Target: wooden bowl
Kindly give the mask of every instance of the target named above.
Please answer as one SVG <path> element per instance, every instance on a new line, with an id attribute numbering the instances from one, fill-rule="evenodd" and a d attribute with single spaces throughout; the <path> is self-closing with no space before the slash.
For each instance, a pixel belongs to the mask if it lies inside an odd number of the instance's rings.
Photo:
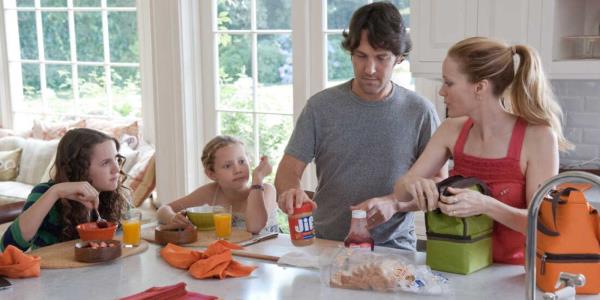
<path id="1" fill-rule="evenodd" d="M 112 240 L 114 236 L 117 227 L 116 223 L 108 222 L 108 227 L 104 228 L 99 228 L 95 222 L 89 222 L 87 223 L 80 224 L 76 226 L 76 228 L 81 240 L 85 241 L 100 240 Z"/>
<path id="2" fill-rule="evenodd" d="M 197 240 L 198 236 L 196 229 L 190 225 L 184 227 L 180 226 L 165 225 L 161 225 L 155 228 L 155 241 L 160 244 L 164 245 L 168 243 L 178 244 L 187 244 L 195 242 Z"/>
<path id="3" fill-rule="evenodd" d="M 93 241 L 83 241 L 76 243 L 74 248 L 75 254 L 75 260 L 80 261 L 78 262 L 92 263 L 108 261 L 115 259 L 121 256 L 122 251 L 121 242 L 117 240 L 95 240 Z M 91 245 L 93 243 L 99 243 L 113 244 L 114 246 L 109 246 L 96 248 L 92 248 Z"/>

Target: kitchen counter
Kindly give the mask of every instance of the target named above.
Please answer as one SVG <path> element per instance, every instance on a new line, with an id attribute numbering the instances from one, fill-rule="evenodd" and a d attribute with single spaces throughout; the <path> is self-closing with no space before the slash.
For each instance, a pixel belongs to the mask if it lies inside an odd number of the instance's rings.
<path id="1" fill-rule="evenodd" d="M 319 270 L 282 266 L 271 262 L 247 258 L 235 257 L 239 262 L 259 266 L 250 277 L 219 280 L 197 280 L 188 275 L 186 271 L 170 267 L 159 255 L 160 246 L 152 244 L 146 252 L 107 263 L 85 268 L 55 270 L 43 269 L 40 278 L 10 279 L 13 285 L 10 289 L 0 291 L 0 299 L 111 299 L 127 296 L 144 290 L 153 286 L 163 286 L 183 282 L 187 282 L 187 290 L 217 296 L 223 299 L 321 299 L 331 300 L 340 299 L 410 299 L 416 298 L 416 294 L 402 293 L 393 294 L 332 288 L 320 284 Z M 495 265 L 466 276 L 445 273 L 455 294 L 443 298 L 466 299 L 523 299 L 525 294 L 525 273 L 522 266 Z M 311 246 L 299 248 L 292 245 L 288 235 L 281 235 L 277 238 L 246 247 L 249 251 L 278 256 L 293 251 L 303 251 L 317 255 L 328 249 L 339 247 L 342 243 L 323 240 L 319 240 Z M 419 264 L 424 264 L 425 253 L 405 251 L 376 247 L 376 252 L 391 251 Z M 578 299 L 598 299 L 597 296 L 578 297 Z M 437 297 L 421 296 L 418 298 L 433 299 Z"/>

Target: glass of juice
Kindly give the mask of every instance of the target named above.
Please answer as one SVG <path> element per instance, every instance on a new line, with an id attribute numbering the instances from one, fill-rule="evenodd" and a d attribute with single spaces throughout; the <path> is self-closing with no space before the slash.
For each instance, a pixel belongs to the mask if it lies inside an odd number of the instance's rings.
<path id="1" fill-rule="evenodd" d="M 141 240 L 141 212 L 137 211 L 130 211 L 121 216 L 121 224 L 123 232 L 122 240 L 124 247 L 135 247 L 139 245 Z"/>
<path id="2" fill-rule="evenodd" d="M 214 207 L 213 213 L 213 217 L 215 229 L 215 232 L 217 239 L 227 239 L 231 236 L 232 228 L 232 218 L 231 205 L 227 206 L 218 206 Z"/>

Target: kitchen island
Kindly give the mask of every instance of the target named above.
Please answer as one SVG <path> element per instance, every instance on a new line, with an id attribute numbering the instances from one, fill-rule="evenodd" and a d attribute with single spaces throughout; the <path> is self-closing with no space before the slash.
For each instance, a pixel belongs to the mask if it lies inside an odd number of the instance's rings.
<path id="1" fill-rule="evenodd" d="M 423 296 L 407 293 L 384 293 L 330 288 L 320 283 L 320 274 L 318 270 L 285 266 L 281 266 L 269 261 L 240 257 L 233 257 L 242 263 L 259 266 L 250 277 L 240 278 L 197 280 L 190 276 L 186 271 L 169 266 L 159 255 L 160 246 L 151 244 L 148 250 L 143 253 L 90 267 L 58 270 L 43 269 L 39 278 L 17 279 L 9 279 L 13 285 L 8 290 L 0 290 L 0 299 L 113 299 L 130 295 L 155 286 L 173 285 L 179 282 L 187 283 L 186 290 L 217 296 L 223 299 L 325 299 L 329 300 L 340 299 L 412 299 L 416 298 L 431 299 L 440 299 L 440 297 Z M 525 295 L 525 272 L 522 266 L 495 265 L 466 276 L 443 273 L 448 279 L 454 294 L 441 297 L 445 299 L 523 299 Z M 288 235 L 281 235 L 275 239 L 265 241 L 246 247 L 248 251 L 270 255 L 279 256 L 292 251 L 304 251 L 316 255 L 326 250 L 341 246 L 340 242 L 319 240 L 311 246 L 300 248 L 292 246 Z M 419 264 L 424 264 L 425 253 L 396 250 L 376 247 L 376 252 L 384 252 L 391 251 Z M 600 296 L 576 297 L 582 299 L 596 299 Z"/>

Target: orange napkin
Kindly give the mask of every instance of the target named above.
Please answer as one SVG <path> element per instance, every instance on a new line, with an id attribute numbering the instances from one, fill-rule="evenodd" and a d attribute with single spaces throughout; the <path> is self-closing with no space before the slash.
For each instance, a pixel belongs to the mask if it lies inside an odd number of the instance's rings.
<path id="1" fill-rule="evenodd" d="M 165 300 L 169 300 L 173 299 L 182 300 L 191 300 L 195 299 L 200 300 L 213 300 L 218 299 L 218 297 L 200 294 L 200 293 L 189 292 L 185 290 L 186 284 L 182 282 L 174 285 L 161 287 L 153 287 L 146 290 L 142 292 L 126 297 L 120 298 L 122 300 L 158 300 L 156 299 Z"/>
<path id="2" fill-rule="evenodd" d="M 242 277 L 250 275 L 256 268 L 255 266 L 246 266 L 232 259 L 231 249 L 243 249 L 242 247 L 222 240 L 211 243 L 206 251 L 202 252 L 189 249 L 169 243 L 160 251 L 161 257 L 171 265 L 178 268 L 187 269 L 191 276 L 198 279 L 212 278 L 215 277 L 221 279 L 228 277 Z"/>
<path id="3" fill-rule="evenodd" d="M 24 253 L 19 249 L 12 245 L 8 245 L 4 252 L 0 254 L 0 275 L 12 278 L 40 277 L 40 264 L 41 258 L 37 256 L 28 255 Z"/>
<path id="4" fill-rule="evenodd" d="M 175 244 L 168 243 L 160 252 L 161 256 L 165 260 L 172 266 L 178 268 L 187 270 L 191 265 L 203 257 L 203 253 L 199 251 L 196 251 L 174 245 Z"/>

